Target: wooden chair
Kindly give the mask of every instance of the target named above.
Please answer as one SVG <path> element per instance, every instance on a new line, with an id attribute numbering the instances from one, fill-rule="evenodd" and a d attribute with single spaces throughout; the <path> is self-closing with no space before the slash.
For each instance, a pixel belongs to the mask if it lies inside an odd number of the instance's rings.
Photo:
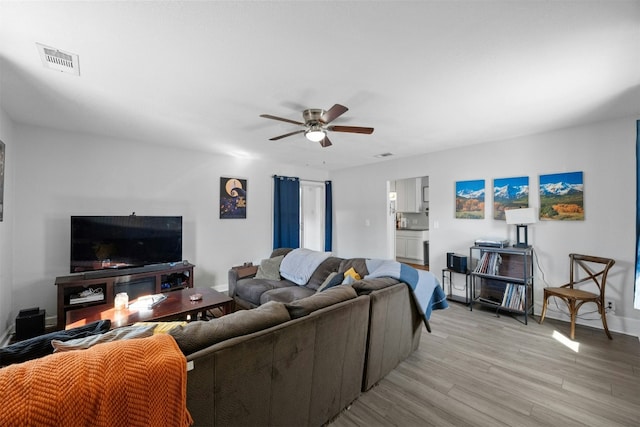
<path id="1" fill-rule="evenodd" d="M 539 323 L 542 323 L 545 318 L 549 297 L 557 297 L 565 302 L 569 310 L 571 321 L 570 338 L 575 340 L 575 323 L 577 314 L 579 310 L 584 303 L 591 302 L 595 303 L 602 320 L 604 330 L 610 340 L 612 339 L 606 320 L 605 290 L 607 275 L 611 267 L 615 264 L 615 260 L 607 258 L 593 256 L 583 255 L 573 253 L 569 255 L 570 259 L 570 274 L 569 283 L 565 284 L 560 287 L 548 287 L 544 288 L 544 296 L 543 307 Z M 588 284 L 594 285 L 598 288 L 596 292 L 592 292 L 578 288 Z M 578 278 L 586 273 L 587 277 Z"/>

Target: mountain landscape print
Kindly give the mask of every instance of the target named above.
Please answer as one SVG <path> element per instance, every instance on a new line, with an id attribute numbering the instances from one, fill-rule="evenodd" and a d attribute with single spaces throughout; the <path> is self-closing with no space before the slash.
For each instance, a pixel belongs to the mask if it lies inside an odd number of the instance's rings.
<path id="1" fill-rule="evenodd" d="M 528 207 L 529 201 L 529 177 L 514 177 L 512 178 L 506 178 L 494 179 L 494 196 L 493 200 L 494 212 L 494 219 L 499 220 L 505 220 L 505 209 L 519 208 Z"/>
<path id="2" fill-rule="evenodd" d="M 485 193 L 485 180 L 474 180 L 472 181 L 460 181 L 456 182 L 456 218 L 473 219 L 484 219 Z"/>
<path id="3" fill-rule="evenodd" d="M 544 175 L 540 175 L 540 220 L 562 220 L 567 221 L 580 220 L 584 220 L 583 189 L 583 172 L 573 172 L 569 173 L 564 173 Z"/>

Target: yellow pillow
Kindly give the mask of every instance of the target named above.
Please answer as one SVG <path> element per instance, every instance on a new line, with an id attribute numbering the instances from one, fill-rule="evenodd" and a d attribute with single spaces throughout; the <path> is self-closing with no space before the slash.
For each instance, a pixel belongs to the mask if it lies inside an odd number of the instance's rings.
<path id="1" fill-rule="evenodd" d="M 353 267 L 352 267 L 344 273 L 345 277 L 347 276 L 351 276 L 356 281 L 361 279 L 361 276 L 357 273 Z"/>

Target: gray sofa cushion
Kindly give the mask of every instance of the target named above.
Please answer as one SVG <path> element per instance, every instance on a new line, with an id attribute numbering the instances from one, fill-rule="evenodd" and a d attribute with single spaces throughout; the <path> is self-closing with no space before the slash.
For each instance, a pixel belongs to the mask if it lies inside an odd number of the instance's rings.
<path id="1" fill-rule="evenodd" d="M 290 320 L 289 314 L 283 303 L 269 302 L 252 310 L 242 310 L 208 321 L 195 321 L 179 327 L 171 329 L 168 333 L 173 336 L 182 352 L 187 355 L 233 337 L 244 335 L 268 328 Z"/>
<path id="2" fill-rule="evenodd" d="M 401 282 L 393 278 L 387 277 L 379 277 L 381 278 L 364 279 L 357 281 L 352 284 L 358 295 L 367 295 L 374 291 L 389 287 Z"/>
<path id="3" fill-rule="evenodd" d="M 269 290 L 291 286 L 298 286 L 291 282 L 285 279 L 279 280 L 260 279 L 250 278 L 248 279 L 242 279 L 237 282 L 235 289 L 235 295 L 246 301 L 256 305 L 260 305 L 260 298 L 263 293 Z"/>
<path id="4" fill-rule="evenodd" d="M 270 301 L 275 301 L 285 303 L 291 302 L 300 299 L 313 295 L 316 291 L 304 286 L 288 286 L 288 287 L 273 289 L 263 293 L 260 298 L 260 305 Z"/>
<path id="5" fill-rule="evenodd" d="M 312 295 L 308 297 L 285 304 L 286 307 L 292 319 L 294 319 L 305 316 L 319 309 L 344 301 L 358 297 L 356 291 L 350 286 L 346 286 L 340 285 Z"/>
<path id="6" fill-rule="evenodd" d="M 270 256 L 271 258 L 279 256 L 283 256 L 287 254 L 293 250 L 293 248 L 278 248 L 273 250 Z"/>

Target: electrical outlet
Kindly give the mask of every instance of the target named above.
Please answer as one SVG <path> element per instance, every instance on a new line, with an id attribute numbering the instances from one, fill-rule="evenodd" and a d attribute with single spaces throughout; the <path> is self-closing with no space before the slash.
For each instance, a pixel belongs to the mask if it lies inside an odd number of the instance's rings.
<path id="1" fill-rule="evenodd" d="M 610 300 L 606 302 L 606 312 L 614 312 L 616 311 L 615 306 L 615 302 Z"/>

